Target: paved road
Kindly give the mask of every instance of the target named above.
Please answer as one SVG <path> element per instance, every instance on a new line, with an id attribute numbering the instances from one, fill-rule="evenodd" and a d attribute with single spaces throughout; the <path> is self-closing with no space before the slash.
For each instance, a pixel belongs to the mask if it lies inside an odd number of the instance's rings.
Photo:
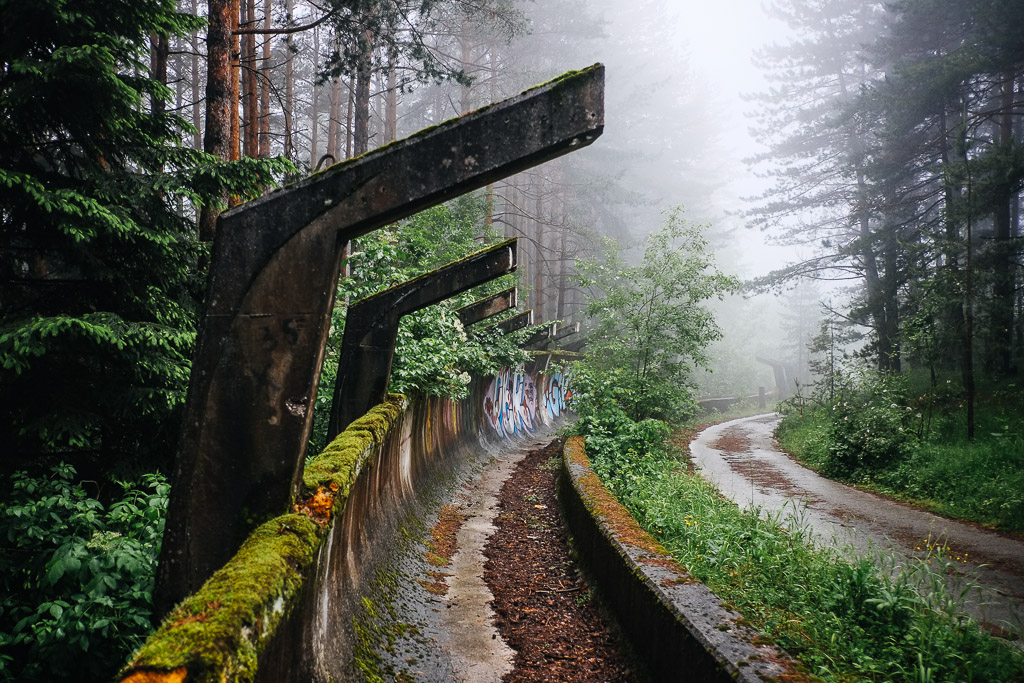
<path id="1" fill-rule="evenodd" d="M 879 548 L 890 549 L 905 557 L 923 557 L 926 553 L 917 550 L 924 539 L 943 540 L 951 557 L 967 558 L 967 563 L 957 562 L 957 575 L 949 577 L 953 589 L 974 583 L 980 587 L 969 595 L 968 612 L 990 626 L 1024 634 L 1024 542 L 960 523 L 820 477 L 778 450 L 772 434 L 781 417 L 774 413 L 730 421 L 707 428 L 691 443 L 690 449 L 700 474 L 717 485 L 722 493 L 742 507 L 759 507 L 763 513 L 780 512 L 790 519 L 789 523 L 809 526 L 820 543 L 851 547 L 860 554 L 876 555 Z"/>

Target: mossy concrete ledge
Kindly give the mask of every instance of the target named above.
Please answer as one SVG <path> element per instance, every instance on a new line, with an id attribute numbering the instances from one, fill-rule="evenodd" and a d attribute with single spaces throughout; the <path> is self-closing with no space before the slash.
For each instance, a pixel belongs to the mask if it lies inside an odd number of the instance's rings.
<path id="1" fill-rule="evenodd" d="M 399 424 L 409 404 L 402 396 L 390 395 L 387 400 L 356 421 L 305 467 L 304 480 L 306 498 L 294 505 L 294 511 L 274 518 L 255 529 L 236 554 L 197 591 L 173 609 L 156 632 L 149 637 L 120 676 L 121 683 L 196 683 L 256 680 L 260 654 L 295 608 L 309 579 L 314 572 L 332 520 L 342 513 L 359 474 L 380 450 L 391 431 Z"/>
<path id="2" fill-rule="evenodd" d="M 745 625 L 739 614 L 725 607 L 721 599 L 685 571 L 658 542 L 648 535 L 605 487 L 591 467 L 581 437 L 569 438 L 563 452 L 563 473 L 558 494 L 579 556 L 653 681 L 741 681 L 750 682 L 807 680 L 799 674 L 797 664 L 783 651 L 767 643 L 763 635 Z"/>

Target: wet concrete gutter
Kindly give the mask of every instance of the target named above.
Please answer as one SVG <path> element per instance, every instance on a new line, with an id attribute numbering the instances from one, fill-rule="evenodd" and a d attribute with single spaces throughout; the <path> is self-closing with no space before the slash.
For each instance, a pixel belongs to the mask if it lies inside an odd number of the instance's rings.
<path id="1" fill-rule="evenodd" d="M 745 625 L 740 614 L 727 608 L 719 597 L 681 568 L 655 540 L 646 533 L 604 487 L 589 465 L 580 436 L 568 440 L 563 455 L 564 472 L 559 491 L 565 516 L 581 561 L 602 592 L 605 602 L 617 618 L 639 659 L 645 664 L 652 680 L 697 681 L 760 681 L 776 679 L 796 671 L 796 663 L 783 651 L 767 643 L 761 634 Z"/>

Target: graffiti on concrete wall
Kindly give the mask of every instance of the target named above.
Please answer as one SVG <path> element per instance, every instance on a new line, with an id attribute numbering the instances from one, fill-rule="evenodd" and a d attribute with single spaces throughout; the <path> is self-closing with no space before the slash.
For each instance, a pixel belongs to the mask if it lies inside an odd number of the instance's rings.
<path id="1" fill-rule="evenodd" d="M 566 411 L 572 397 L 569 373 L 561 370 L 545 375 L 538 373 L 528 373 L 522 365 L 515 368 L 505 368 L 491 380 L 483 400 L 484 411 L 492 428 L 505 439 L 525 436 L 534 432 L 539 423 L 550 423 Z"/>
<path id="2" fill-rule="evenodd" d="M 548 420 L 553 420 L 565 412 L 572 399 L 572 393 L 569 373 L 560 369 L 544 377 L 542 401 L 545 414 Z"/>
<path id="3" fill-rule="evenodd" d="M 537 406 L 537 396 L 535 380 L 520 366 L 513 368 L 504 368 L 491 382 L 484 399 L 484 409 L 491 426 L 505 439 L 526 435 L 534 431 Z"/>

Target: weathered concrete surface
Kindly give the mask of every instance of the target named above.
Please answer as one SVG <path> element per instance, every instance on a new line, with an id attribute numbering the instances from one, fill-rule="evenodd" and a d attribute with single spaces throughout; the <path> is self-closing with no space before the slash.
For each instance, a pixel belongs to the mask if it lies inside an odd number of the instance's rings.
<path id="1" fill-rule="evenodd" d="M 582 350 L 586 345 L 587 340 L 583 338 L 578 339 L 563 345 L 562 348 L 563 350 L 571 352 L 578 352 Z"/>
<path id="2" fill-rule="evenodd" d="M 603 131 L 603 67 L 596 65 L 346 162 L 221 215 L 208 278 L 206 306 L 198 339 L 176 462 L 154 602 L 156 615 L 166 614 L 174 604 L 197 588 L 237 550 L 248 531 L 286 506 L 296 489 L 312 423 L 312 414 L 336 286 L 342 245 L 351 239 L 446 200 L 591 143 Z"/>
<path id="3" fill-rule="evenodd" d="M 580 332 L 580 322 L 569 325 L 564 325 L 560 326 L 552 338 L 553 341 L 559 341 L 576 334 Z"/>
<path id="4" fill-rule="evenodd" d="M 533 310 L 529 309 L 498 323 L 497 327 L 506 333 L 517 331 L 533 324 Z"/>
<path id="5" fill-rule="evenodd" d="M 461 308 L 456 311 L 462 325 L 466 327 L 508 310 L 514 309 L 517 305 L 517 287 L 513 287 L 496 294 L 486 297 Z"/>
<path id="6" fill-rule="evenodd" d="M 549 343 L 557 331 L 557 324 L 553 323 L 533 334 L 523 345 L 524 348 L 539 348 Z"/>
<path id="7" fill-rule="evenodd" d="M 784 680 L 784 675 L 796 672 L 795 664 L 786 653 L 771 645 L 757 643 L 759 633 L 746 626 L 742 616 L 728 608 L 711 590 L 691 577 L 654 539 L 644 532 L 601 483 L 589 465 L 580 436 L 568 439 L 563 456 L 564 475 L 561 480 L 559 494 L 575 547 L 583 563 L 601 589 L 604 601 L 615 615 L 652 681 L 741 681 L 752 683 L 768 680 Z"/>
<path id="8" fill-rule="evenodd" d="M 488 500 L 504 475 L 500 455 L 537 441 L 545 430 L 556 428 L 557 421 L 542 422 L 527 440 L 506 441 L 490 426 L 484 407 L 490 378 L 470 384 L 471 398 L 460 402 L 430 399 L 409 403 L 397 395 L 355 424 L 305 468 L 303 482 L 309 494 L 304 508 L 313 518 L 294 512 L 277 517 L 249 537 L 243 550 L 165 621 L 160 630 L 146 642 L 122 677 L 126 683 L 200 681 L 336 682 L 362 680 L 368 670 L 389 681 L 402 674 L 418 680 L 451 681 L 457 672 L 474 672 L 463 680 L 477 681 L 487 656 L 506 657 L 497 644 L 464 637 L 466 625 L 487 628 L 486 595 L 472 588 L 473 563 L 479 563 L 473 533 L 486 534 L 486 527 L 470 522 L 462 539 L 465 555 L 456 555 L 449 602 L 425 590 L 420 581 L 437 568 L 426 556 L 427 528 L 436 520 L 438 508 L 458 493 L 466 500 L 466 509 L 485 522 L 494 504 Z M 535 359 L 528 370 L 537 382 L 546 359 Z M 472 624 L 450 614 L 471 615 Z"/>
<path id="9" fill-rule="evenodd" d="M 468 516 L 457 537 L 458 550 L 449 569 L 451 576 L 447 579 L 448 591 L 445 597 L 447 608 L 441 621 L 448 634 L 448 648 L 454 659 L 453 679 L 462 683 L 499 683 L 504 675 L 512 670 L 513 650 L 507 646 L 494 625 L 493 596 L 483 579 L 484 547 L 495 528 L 493 522 L 497 515 L 497 502 L 501 487 L 528 452 L 545 444 L 547 439 L 535 439 L 520 444 L 513 450 L 492 461 L 471 484 L 464 488 L 459 498 L 464 499 L 459 511 Z"/>
<path id="10" fill-rule="evenodd" d="M 348 307 L 327 434 L 328 439 L 332 439 L 351 422 L 381 401 L 387 392 L 394 356 L 400 320 L 404 316 L 514 271 L 517 265 L 517 239 L 513 238 L 361 300 Z"/>
<path id="11" fill-rule="evenodd" d="M 825 545 L 846 546 L 869 559 L 881 551 L 891 551 L 917 562 L 928 555 L 923 540 L 941 541 L 950 548 L 949 554 L 967 561 L 954 561 L 956 571 L 945 575 L 956 593 L 974 583 L 979 589 L 967 591 L 965 605 L 972 616 L 998 628 L 1024 634 L 1024 541 L 951 520 L 822 477 L 801 465 L 778 449 L 772 434 L 781 417 L 774 413 L 724 422 L 703 430 L 689 446 L 700 474 L 717 485 L 721 492 L 740 506 L 781 515 L 785 523 L 810 529 L 818 542 Z"/>

